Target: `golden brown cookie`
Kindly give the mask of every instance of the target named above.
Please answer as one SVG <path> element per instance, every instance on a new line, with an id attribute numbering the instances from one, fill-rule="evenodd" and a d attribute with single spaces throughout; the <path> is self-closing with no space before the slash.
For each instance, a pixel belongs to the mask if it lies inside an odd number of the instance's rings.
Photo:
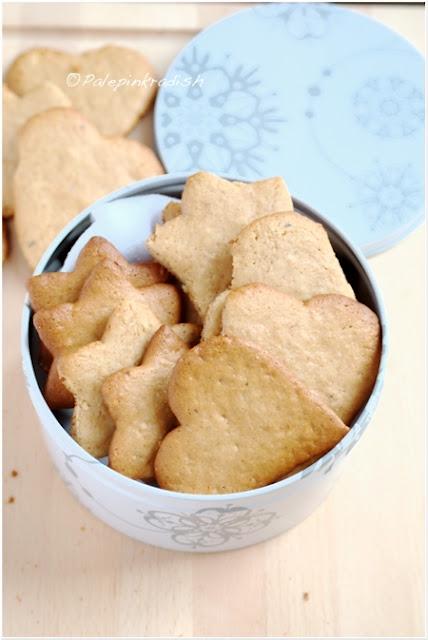
<path id="1" fill-rule="evenodd" d="M 77 301 L 73 303 L 65 303 L 49 309 L 41 309 L 34 316 L 34 324 L 42 340 L 54 357 L 65 349 L 74 349 L 98 338 L 102 335 L 109 317 L 116 306 L 126 298 L 143 299 L 163 324 L 175 324 L 179 321 L 180 309 L 180 303 L 179 296 L 174 286 L 169 284 L 156 284 L 136 289 L 127 279 L 119 265 L 109 259 L 105 259 L 95 267 L 83 287 Z"/>
<path id="2" fill-rule="evenodd" d="M 348 425 L 367 400 L 373 387 L 378 370 L 380 353 L 380 325 L 377 317 L 369 308 L 353 299 L 338 295 L 323 295 L 315 297 L 305 303 L 280 291 L 264 285 L 248 285 L 239 289 L 231 291 L 227 297 L 222 314 L 222 334 L 239 339 L 250 345 L 263 351 L 270 357 L 281 363 L 325 404 L 331 408 Z"/>
<path id="3" fill-rule="evenodd" d="M 124 300 L 142 299 L 159 319 L 162 324 L 176 324 L 180 319 L 180 298 L 175 286 L 167 284 L 156 284 L 138 289 L 131 284 L 117 263 L 106 258 L 94 267 L 90 275 L 86 281 L 76 302 L 62 304 L 49 309 L 40 309 L 34 316 L 33 320 L 40 338 L 54 357 L 45 389 L 45 396 L 48 403 L 53 408 L 57 408 L 70 406 L 70 396 L 63 391 L 60 395 L 61 384 L 57 377 L 56 359 L 59 355 L 100 338 L 104 330 L 109 317 L 117 305 Z M 68 398 L 67 404 L 63 403 Z"/>
<path id="4" fill-rule="evenodd" d="M 57 107 L 68 107 L 72 104 L 65 94 L 56 86 L 48 82 L 34 88 L 24 96 L 20 97 L 11 91 L 7 86 L 3 84 L 3 217 L 11 217 L 14 211 L 13 188 L 13 177 L 18 161 L 18 146 L 17 135 L 22 126 L 33 116 L 50 108 Z"/>
<path id="5" fill-rule="evenodd" d="M 163 325 L 154 335 L 148 346 L 140 366 L 123 369 L 108 377 L 102 387 L 103 398 L 116 427 L 109 449 L 109 465 L 118 472 L 135 479 L 148 479 L 153 477 L 153 461 L 163 436 L 175 425 L 175 419 L 168 405 L 167 396 L 168 383 L 173 369 L 179 359 L 199 337 L 200 332 L 197 325 L 181 324 L 168 327 Z"/>
<path id="6" fill-rule="evenodd" d="M 347 281 L 331 245 L 326 231 L 323 226 L 296 212 L 285 212 L 267 215 L 252 222 L 242 230 L 232 245 L 233 271 L 231 288 L 237 288 L 250 283 L 259 283 L 269 285 L 305 301 L 316 295 L 335 293 L 355 298 L 352 288 Z"/>
<path id="7" fill-rule="evenodd" d="M 104 259 L 108 258 L 118 264 L 129 282 L 136 287 L 146 286 L 157 283 L 165 282 L 169 275 L 162 266 L 154 262 L 134 264 L 128 262 L 116 248 L 105 238 L 95 236 L 90 239 L 80 253 L 73 271 L 69 272 L 46 272 L 30 278 L 28 284 L 31 305 L 35 312 L 41 309 L 47 309 L 68 302 L 75 302 L 86 279 L 97 264 Z"/>
<path id="8" fill-rule="evenodd" d="M 75 403 L 72 419 L 72 436 L 86 451 L 96 457 L 106 456 L 114 429 L 114 423 L 103 401 L 101 389 L 107 377 L 123 368 L 136 365 L 141 359 L 150 340 L 161 324 L 144 300 L 135 298 L 122 301 L 116 308 L 110 318 L 101 340 L 90 343 L 58 358 L 58 369 L 61 380 L 74 397 Z"/>
<path id="9" fill-rule="evenodd" d="M 154 70 L 146 58 L 138 51 L 118 46 L 109 45 L 98 49 L 87 51 L 79 55 L 48 49 L 37 48 L 29 50 L 17 57 L 6 74 L 6 83 L 20 97 L 46 81 L 54 83 L 67 95 L 74 108 L 84 115 L 103 135 L 111 137 L 127 134 L 152 105 L 157 86 L 156 82 L 151 82 L 150 78 L 155 79 Z"/>
<path id="10" fill-rule="evenodd" d="M 232 261 L 229 242 L 236 238 L 240 231 L 254 219 L 275 211 L 292 209 L 293 205 L 287 188 L 282 178 L 273 178 L 252 183 L 231 182 L 205 172 L 199 172 L 188 179 L 182 195 L 180 215 L 156 227 L 155 231 L 147 242 L 148 249 L 156 260 L 162 264 L 179 279 L 201 317 L 204 318 L 209 304 L 214 297 L 229 286 L 232 273 Z"/>
<path id="11" fill-rule="evenodd" d="M 210 494 L 244 491 L 264 486 L 281 478 L 297 466 L 330 450 L 349 430 L 334 413 L 326 407 L 285 369 L 258 351 L 233 338 L 215 337 L 200 344 L 182 357 L 174 370 L 169 387 L 169 400 L 171 408 L 181 425 L 169 432 L 162 442 L 155 460 L 155 472 L 158 483 L 163 488 L 180 492 Z"/>
<path id="12" fill-rule="evenodd" d="M 14 184 L 15 219 L 18 240 L 28 264 L 34 267 L 49 244 L 67 223 L 86 207 L 99 198 L 120 187 L 140 179 L 163 173 L 162 167 L 151 149 L 133 140 L 118 138 L 105 139 L 80 113 L 72 109 L 51 109 L 30 118 L 19 133 L 19 163 L 15 173 Z"/>

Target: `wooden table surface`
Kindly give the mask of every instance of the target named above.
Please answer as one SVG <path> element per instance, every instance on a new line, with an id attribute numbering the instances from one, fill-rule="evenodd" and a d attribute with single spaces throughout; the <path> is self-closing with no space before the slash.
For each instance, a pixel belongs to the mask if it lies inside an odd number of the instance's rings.
<path id="1" fill-rule="evenodd" d="M 424 634 L 424 357 L 424 232 L 421 228 L 396 247 L 370 260 L 385 298 L 391 328 L 391 349 L 384 391 L 376 414 L 365 436 L 352 453 L 341 478 L 326 502 L 305 522 L 283 536 L 253 548 L 217 555 L 196 555 L 163 551 L 130 540 L 101 523 L 75 501 L 55 472 L 43 445 L 40 429 L 24 385 L 19 346 L 20 316 L 28 270 L 16 246 L 4 267 L 3 360 L 4 390 L 4 591 L 3 632 L 5 636 L 345 636 L 417 637 Z M 6 65 L 19 52 L 31 46 L 50 46 L 78 50 L 112 41 L 136 47 L 147 54 L 162 74 L 173 56 L 197 31 L 221 16 L 235 12 L 239 5 L 76 5 L 5 5 L 4 57 Z M 353 5 L 399 31 L 423 51 L 423 6 Z M 150 121 L 137 133 L 150 142 Z"/>

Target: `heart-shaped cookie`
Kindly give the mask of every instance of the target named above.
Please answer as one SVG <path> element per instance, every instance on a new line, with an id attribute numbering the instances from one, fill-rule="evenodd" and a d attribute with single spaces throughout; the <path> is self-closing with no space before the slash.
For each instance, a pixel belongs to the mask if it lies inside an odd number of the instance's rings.
<path id="1" fill-rule="evenodd" d="M 247 490 L 267 485 L 283 477 L 297 466 L 330 450 L 349 430 L 334 413 L 322 404 L 286 370 L 260 352 L 232 338 L 214 337 L 202 343 L 183 356 L 175 367 L 169 386 L 169 403 L 181 426 L 169 432 L 162 442 L 155 460 L 156 479 L 162 488 L 189 493 L 226 493 Z"/>
<path id="2" fill-rule="evenodd" d="M 331 245 L 326 231 L 323 226 L 296 212 L 279 212 L 257 219 L 244 228 L 232 244 L 233 274 L 231 287 L 234 289 L 250 283 L 259 283 L 271 286 L 302 300 L 307 300 L 316 295 L 335 293 L 355 298 L 352 288 L 347 281 Z"/>
<path id="3" fill-rule="evenodd" d="M 135 141 L 121 138 L 106 139 L 79 113 L 72 109 L 51 109 L 31 118 L 21 130 L 19 137 L 19 163 L 15 173 L 14 190 L 16 229 L 19 244 L 30 266 L 34 267 L 45 249 L 64 225 L 91 203 L 119 187 L 150 176 L 162 174 L 163 170 L 153 151 Z"/>
<path id="4" fill-rule="evenodd" d="M 79 55 L 48 49 L 32 49 L 23 53 L 13 62 L 6 75 L 6 83 L 17 95 L 24 95 L 47 80 L 54 83 L 68 96 L 74 108 L 81 112 L 104 136 L 115 136 L 124 135 L 132 129 L 143 114 L 151 107 L 156 91 L 157 85 L 153 69 L 148 61 L 140 52 L 122 47 L 109 45 L 99 49 L 87 51 Z"/>
<path id="5" fill-rule="evenodd" d="M 14 208 L 13 193 L 13 177 L 18 161 L 17 135 L 22 126 L 33 116 L 48 109 L 55 107 L 66 107 L 71 106 L 71 102 L 56 85 L 47 82 L 30 91 L 24 96 L 20 97 L 14 93 L 4 84 L 3 89 L 3 217 L 9 217 L 13 215 Z"/>
<path id="6" fill-rule="evenodd" d="M 309 389 L 317 394 L 321 401 L 332 409 L 348 425 L 369 397 L 377 374 L 380 354 L 380 328 L 378 318 L 367 306 L 347 297 L 333 294 L 317 296 L 305 303 L 280 291 L 264 285 L 249 285 L 229 292 L 222 313 L 222 335 L 235 337 L 263 351 L 270 357 L 283 364 Z"/>

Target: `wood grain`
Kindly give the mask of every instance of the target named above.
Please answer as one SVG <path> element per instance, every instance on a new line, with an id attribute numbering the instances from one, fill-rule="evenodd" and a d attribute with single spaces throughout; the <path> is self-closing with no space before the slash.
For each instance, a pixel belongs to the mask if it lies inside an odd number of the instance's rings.
<path id="1" fill-rule="evenodd" d="M 22 378 L 19 339 L 20 317 L 28 271 L 15 244 L 4 270 L 3 344 L 4 440 L 4 635 L 13 637 L 38 636 L 347 636 L 413 637 L 424 635 L 424 360 L 423 355 L 424 315 L 424 229 L 420 229 L 396 247 L 370 261 L 385 299 L 391 327 L 391 350 L 385 386 L 378 410 L 361 443 L 354 449 L 340 479 L 326 502 L 306 521 L 286 535 L 255 547 L 221 555 L 196 556 L 164 551 L 131 541 L 98 521 L 74 500 L 52 467 Z M 75 3 L 68 5 L 5 5 L 5 64 L 26 47 L 45 45 L 79 50 L 112 41 L 140 47 L 163 73 L 172 58 L 198 29 L 237 9 L 239 5 L 100 5 Z M 398 30 L 423 50 L 423 6 L 353 5 Z M 135 134 L 151 142 L 150 122 Z"/>

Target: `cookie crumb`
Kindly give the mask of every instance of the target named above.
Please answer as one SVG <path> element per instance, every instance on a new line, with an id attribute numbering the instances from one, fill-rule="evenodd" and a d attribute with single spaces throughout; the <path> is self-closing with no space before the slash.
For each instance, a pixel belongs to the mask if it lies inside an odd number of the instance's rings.
<path id="1" fill-rule="evenodd" d="M 308 592 L 304 592 L 303 595 L 303 599 L 304 601 L 308 601 L 309 599 L 309 594 Z"/>
<path id="2" fill-rule="evenodd" d="M 8 504 L 13 504 L 15 502 L 15 498 L 14 496 L 10 496 L 7 501 Z"/>
<path id="3" fill-rule="evenodd" d="M 80 529 L 82 532 L 86 530 L 86 527 L 85 526 L 81 526 Z"/>
<path id="4" fill-rule="evenodd" d="M 17 477 L 18 475 L 18 471 L 14 469 L 11 472 L 11 476 L 13 477 Z"/>

